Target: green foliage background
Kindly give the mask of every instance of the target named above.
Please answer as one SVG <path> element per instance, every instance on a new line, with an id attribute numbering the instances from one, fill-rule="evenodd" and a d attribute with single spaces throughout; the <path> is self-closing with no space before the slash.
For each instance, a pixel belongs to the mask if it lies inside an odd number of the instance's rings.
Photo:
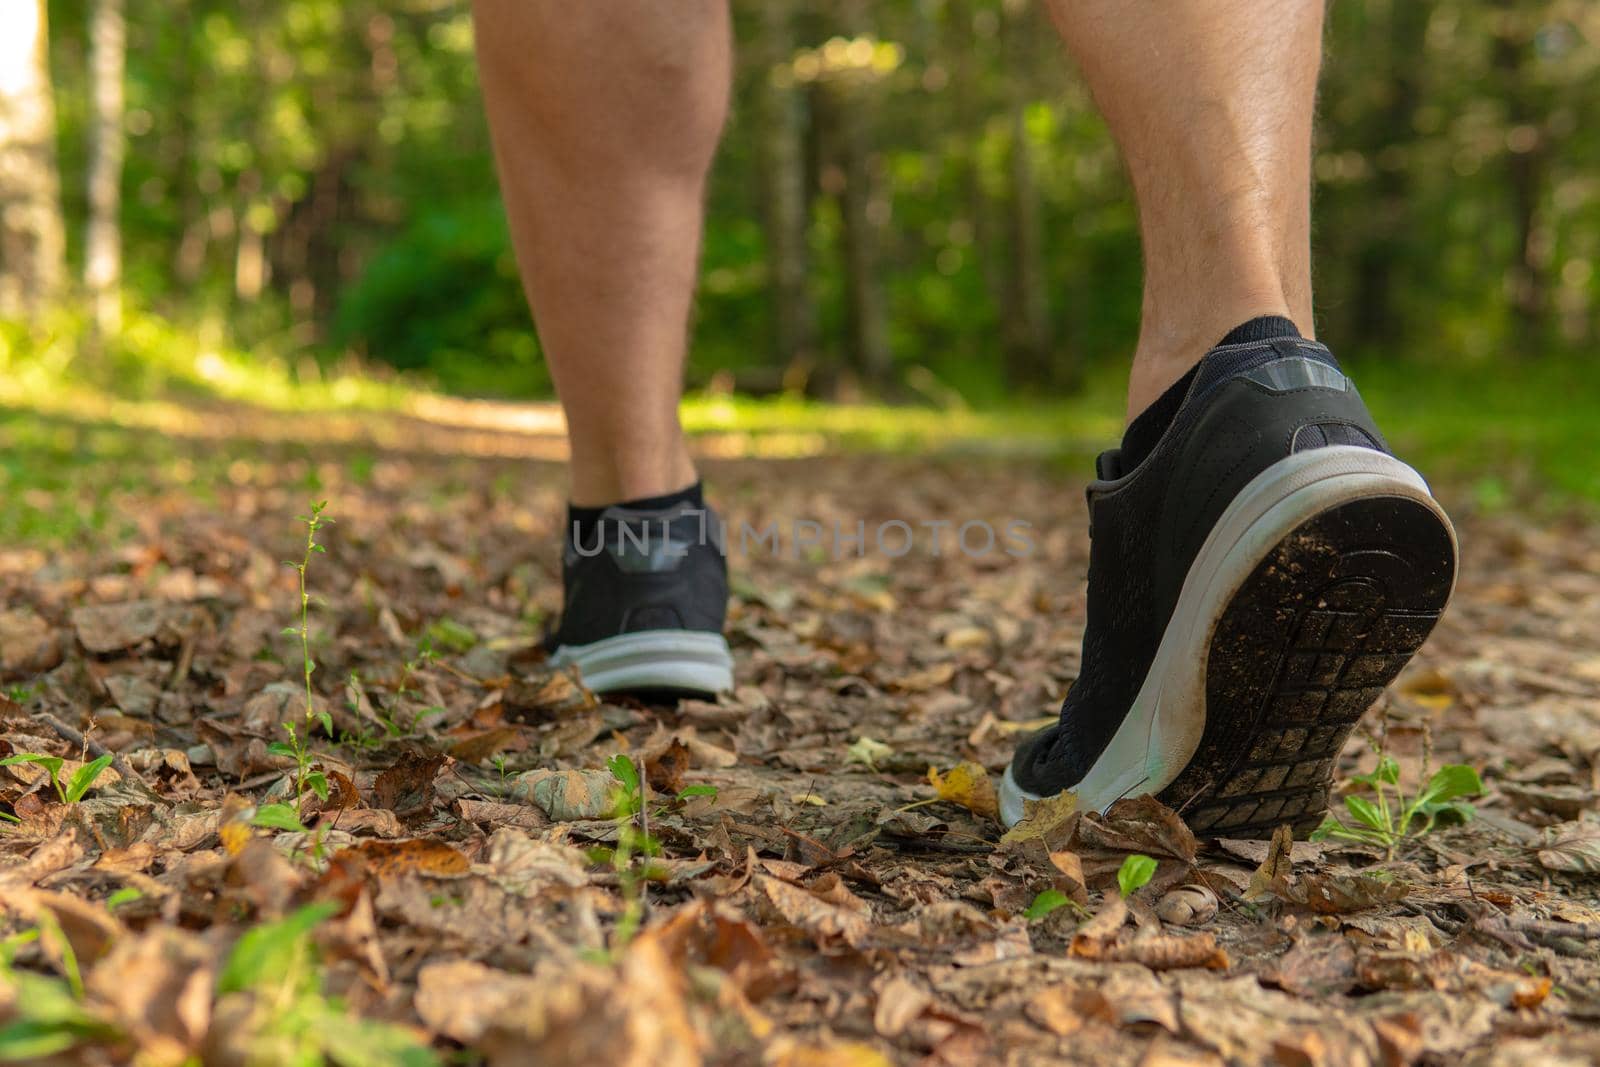
<path id="1" fill-rule="evenodd" d="M 469 10 L 458 0 L 170 0 L 130 6 L 123 224 L 129 303 L 188 330 L 291 365 L 332 364 L 348 352 L 471 393 L 546 396 L 549 382 L 524 310 L 498 199 L 472 59 Z M 1135 214 L 1110 140 L 1036 4 L 987 0 L 886 0 L 851 22 L 838 4 L 793 5 L 775 58 L 755 0 L 735 3 L 740 55 L 731 121 L 712 185 L 690 383 L 705 384 L 721 371 L 741 387 L 770 391 L 789 369 L 775 342 L 759 106 L 778 85 L 799 113 L 808 203 L 809 296 L 816 306 L 816 385 L 835 390 L 853 368 L 837 181 L 824 93 L 848 75 L 850 104 L 864 117 L 877 278 L 883 289 L 892 373 L 866 385 L 885 395 L 960 393 L 971 402 L 1066 389 L 1128 352 L 1137 327 L 1139 266 Z M 1595 340 L 1600 170 L 1600 6 L 1586 0 L 1342 0 L 1331 7 L 1315 167 L 1320 334 L 1342 351 L 1453 369 L 1587 355 Z M 1022 138 L 1033 180 L 1047 316 L 1045 361 L 1020 367 L 1000 350 L 1010 318 L 996 287 L 1021 254 L 1005 232 L 1017 192 L 1013 159 Z M 74 257 L 82 253 L 87 0 L 50 0 L 52 67 L 59 111 L 63 186 Z M 858 39 L 873 46 L 866 66 L 840 60 Z"/>

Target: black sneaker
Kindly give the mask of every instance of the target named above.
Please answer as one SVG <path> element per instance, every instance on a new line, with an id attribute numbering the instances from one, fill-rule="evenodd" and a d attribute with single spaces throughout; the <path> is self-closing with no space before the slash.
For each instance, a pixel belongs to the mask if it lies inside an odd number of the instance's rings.
<path id="1" fill-rule="evenodd" d="M 707 507 L 684 504 L 665 511 L 633 511 L 620 506 L 606 509 L 586 544 L 574 529 L 567 530 L 563 562 L 564 606 L 559 627 L 544 640 L 552 664 L 577 666 L 587 687 L 599 693 L 665 691 L 713 693 L 732 689 L 732 656 L 722 632 L 728 593 L 723 527 L 717 515 Z"/>
<path id="2" fill-rule="evenodd" d="M 1103 810 L 1119 798 L 1154 793 L 1199 832 L 1224 837 L 1265 836 L 1286 822 L 1302 833 L 1316 827 L 1326 809 L 1334 763 L 1352 729 L 1430 633 L 1452 591 L 1456 567 L 1455 532 L 1421 476 L 1390 453 L 1359 396 L 1326 348 L 1296 335 L 1214 348 L 1167 399 L 1175 411 L 1143 457 L 1125 458 L 1135 430 L 1097 460 L 1097 480 L 1087 488 L 1092 537 L 1081 673 L 1065 698 L 1059 723 L 1021 742 L 1002 781 L 1001 812 L 1008 825 L 1022 818 L 1023 802 L 1074 789 L 1083 809 Z"/>

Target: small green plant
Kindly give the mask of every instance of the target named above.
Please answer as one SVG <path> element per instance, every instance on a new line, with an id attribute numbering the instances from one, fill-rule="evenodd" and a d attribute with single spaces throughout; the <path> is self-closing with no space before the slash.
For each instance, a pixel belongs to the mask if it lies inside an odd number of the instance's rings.
<path id="1" fill-rule="evenodd" d="M 694 784 L 686 787 L 677 793 L 676 798 L 680 802 L 702 796 L 714 798 L 719 794 L 716 785 L 706 784 Z"/>
<path id="2" fill-rule="evenodd" d="M 1381 751 L 1374 772 L 1353 776 L 1352 781 L 1371 789 L 1373 799 L 1353 793 L 1343 798 L 1350 824 L 1331 813 L 1311 836 L 1313 840 L 1336 839 L 1379 846 L 1392 858 L 1400 842 L 1429 832 L 1440 822 L 1467 822 L 1475 815 L 1475 809 L 1462 798 L 1479 795 L 1485 790 L 1479 775 L 1472 767 L 1461 764 L 1444 765 L 1427 778 L 1425 782 L 1409 800 L 1400 785 L 1400 767 L 1397 761 Z"/>
<path id="3" fill-rule="evenodd" d="M 33 1062 L 60 1056 L 83 1043 L 116 1038 L 115 1030 L 81 1003 L 81 994 L 72 982 L 13 968 L 12 963 L 18 948 L 41 937 L 43 930 L 34 928 L 0 941 L 0 1000 L 10 1005 L 9 1020 L 0 1025 L 0 1062 Z M 74 959 L 70 974 L 77 973 Z"/>
<path id="4" fill-rule="evenodd" d="M 1068 895 L 1057 889 L 1051 888 L 1042 891 L 1037 895 L 1023 914 L 1025 918 L 1031 922 L 1040 920 L 1059 909 L 1073 904 Z"/>
<path id="5" fill-rule="evenodd" d="M 436 1067 L 438 1058 L 402 1028 L 350 1017 L 341 1001 L 324 993 L 319 956 L 311 933 L 338 909 L 335 904 L 325 902 L 307 906 L 281 920 L 250 929 L 239 938 L 216 980 L 218 996 L 250 995 L 256 1006 L 246 1044 L 276 1062 L 311 1064 L 330 1062 L 343 1065 L 392 1064 L 401 1067 Z"/>
<path id="6" fill-rule="evenodd" d="M 638 766 L 628 755 L 619 753 L 607 760 L 607 767 L 618 784 L 613 797 L 613 814 L 618 830 L 617 841 L 607 857 L 618 877 L 624 901 L 624 910 L 616 925 L 614 949 L 619 949 L 629 943 L 642 924 L 647 904 L 647 885 L 651 872 L 649 858 L 660 854 L 661 844 L 650 834 L 644 782 Z M 643 856 L 643 862 L 635 865 L 635 856 Z"/>
<path id="7" fill-rule="evenodd" d="M 65 761 L 60 757 L 34 753 L 18 753 L 0 760 L 0 766 L 17 765 L 29 763 L 38 765 L 46 769 L 58 797 L 63 804 L 75 804 L 83 798 L 103 771 L 109 766 L 113 758 L 111 754 L 107 753 L 81 766 L 64 785 L 59 776 Z"/>
<path id="8" fill-rule="evenodd" d="M 310 600 L 307 577 L 312 555 L 326 552 L 325 547 L 317 542 L 316 537 L 319 531 L 335 521 L 324 516 L 326 501 L 311 504 L 310 514 L 296 517 L 305 525 L 307 535 L 304 553 L 300 561 L 284 561 L 297 572 L 299 591 L 299 627 L 287 627 L 282 631 L 287 636 L 298 636 L 301 643 L 305 697 L 305 718 L 309 721 L 315 717 L 312 677 L 316 667 L 311 651 L 310 642 L 309 612 Z M 325 722 L 328 733 L 332 734 L 331 722 Z"/>
<path id="9" fill-rule="evenodd" d="M 1118 872 L 1117 879 L 1120 894 L 1126 898 L 1148 883 L 1156 872 L 1158 864 L 1156 860 L 1148 856 L 1140 854 L 1132 854 L 1126 857 Z"/>
<path id="10" fill-rule="evenodd" d="M 419 642 L 416 654 L 405 662 L 399 683 L 389 702 L 388 716 L 383 722 L 393 737 L 399 737 L 415 731 L 422 715 L 435 709 L 430 708 L 413 715 L 409 728 L 403 730 L 398 724 L 397 715 L 404 700 L 411 692 L 411 684 L 419 670 L 426 668 L 437 656 L 432 639 L 425 633 Z"/>
<path id="11" fill-rule="evenodd" d="M 430 647 L 439 646 L 452 653 L 463 653 L 470 650 L 478 641 L 478 636 L 468 627 L 447 617 L 442 617 L 429 625 L 424 634 L 424 639 Z"/>
<path id="12" fill-rule="evenodd" d="M 326 734 L 332 738 L 335 732 L 331 716 L 325 709 L 319 714 L 315 707 L 312 678 L 316 665 L 311 652 L 308 573 L 313 555 L 327 551 L 316 539 L 319 531 L 335 521 L 324 514 L 328 502 L 312 502 L 309 514 L 297 517 L 306 527 L 305 549 L 301 561 L 284 561 L 297 572 L 299 591 L 299 626 L 284 627 L 283 635 L 299 637 L 302 653 L 305 710 L 304 721 L 319 720 Z M 272 753 L 293 758 L 296 762 L 295 788 L 296 810 L 309 789 L 325 800 L 330 792 L 326 778 L 321 772 L 311 770 L 312 754 L 300 730 L 292 722 L 282 724 L 289 737 L 289 743 L 275 742 L 268 746 Z"/>

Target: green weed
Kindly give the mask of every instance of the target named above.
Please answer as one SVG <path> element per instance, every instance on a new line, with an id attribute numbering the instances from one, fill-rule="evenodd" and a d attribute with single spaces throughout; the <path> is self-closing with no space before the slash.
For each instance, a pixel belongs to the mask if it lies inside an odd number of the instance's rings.
<path id="1" fill-rule="evenodd" d="M 60 757 L 34 753 L 18 753 L 0 760 L 0 767 L 29 763 L 41 766 L 48 772 L 50 780 L 61 803 L 70 805 L 79 802 L 93 786 L 94 782 L 112 761 L 112 755 L 107 753 L 80 767 L 65 784 L 60 776 L 65 761 Z"/>
<path id="2" fill-rule="evenodd" d="M 1431 832 L 1440 821 L 1461 823 L 1472 819 L 1476 810 L 1462 798 L 1479 795 L 1485 790 L 1476 770 L 1464 764 L 1449 764 L 1438 769 L 1409 799 L 1400 785 L 1400 768 L 1398 762 L 1380 750 L 1376 770 L 1351 779 L 1371 790 L 1372 798 L 1353 793 L 1343 799 L 1350 823 L 1331 813 L 1311 836 L 1311 840 L 1338 839 L 1383 847 L 1391 859 L 1402 840 Z"/>
<path id="3" fill-rule="evenodd" d="M 114 1038 L 116 1031 L 82 1004 L 80 991 L 69 981 L 12 968 L 16 949 L 45 935 L 41 929 L 35 928 L 0 941 L 0 993 L 11 1008 L 12 1019 L 0 1026 L 0 1062 L 33 1062 L 62 1055 L 83 1043 Z"/>
<path id="4" fill-rule="evenodd" d="M 284 627 L 283 635 L 299 637 L 302 653 L 305 709 L 305 722 L 319 721 L 327 735 L 333 737 L 335 732 L 331 716 L 327 711 L 318 713 L 315 707 L 312 678 L 316 665 L 311 652 L 311 635 L 309 621 L 310 596 L 308 585 L 308 572 L 313 555 L 327 551 L 316 539 L 318 531 L 335 522 L 324 514 L 328 502 L 312 502 L 309 515 L 299 516 L 306 529 L 305 549 L 301 561 L 284 561 L 297 572 L 299 591 L 299 626 Z M 275 742 L 268 746 L 272 753 L 296 759 L 295 787 L 296 807 L 309 789 L 325 800 L 329 794 L 329 787 L 324 773 L 310 769 L 313 756 L 306 741 L 294 723 L 285 723 L 284 728 L 289 737 L 289 743 Z"/>
<path id="5" fill-rule="evenodd" d="M 617 843 L 606 856 L 618 877 L 624 902 L 624 910 L 616 925 L 613 950 L 626 946 L 641 926 L 647 906 L 647 885 L 651 872 L 649 860 L 661 852 L 660 842 L 650 834 L 644 781 L 639 767 L 628 755 L 619 753 L 607 760 L 607 767 L 618 784 L 614 794 L 613 810 L 618 830 Z M 636 864 L 635 857 L 642 857 L 642 863 Z"/>
<path id="6" fill-rule="evenodd" d="M 1117 875 L 1119 891 L 1123 897 L 1127 897 L 1148 883 L 1156 871 L 1158 865 L 1156 860 L 1148 856 L 1140 854 L 1133 854 L 1126 857 Z"/>
<path id="7" fill-rule="evenodd" d="M 218 975 L 218 997 L 241 994 L 251 996 L 257 1009 L 249 1016 L 254 1026 L 245 1041 L 249 1060 L 302 1064 L 336 1063 L 345 1067 L 435 1067 L 439 1062 L 435 1054 L 400 1027 L 351 1017 L 341 1001 L 324 993 L 318 952 L 311 932 L 338 909 L 327 902 L 310 905 L 279 921 L 252 928 L 240 937 Z"/>

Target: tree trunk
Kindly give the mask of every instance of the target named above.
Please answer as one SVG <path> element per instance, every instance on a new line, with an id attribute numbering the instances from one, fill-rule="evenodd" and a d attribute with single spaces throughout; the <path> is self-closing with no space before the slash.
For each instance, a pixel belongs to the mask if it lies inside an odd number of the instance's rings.
<path id="1" fill-rule="evenodd" d="M 1428 23 L 1435 5 L 1431 0 L 1409 0 L 1389 6 L 1385 40 L 1385 77 L 1388 84 L 1387 106 L 1374 109 L 1376 126 L 1365 146 L 1366 154 L 1377 162 L 1371 233 L 1356 256 L 1356 279 L 1352 331 L 1358 346 L 1393 343 L 1401 329 L 1395 299 L 1397 267 L 1403 267 L 1412 227 L 1409 217 L 1412 177 L 1403 157 L 1386 161 L 1386 150 L 1415 142 L 1415 115 L 1422 98 L 1422 56 Z"/>
<path id="2" fill-rule="evenodd" d="M 816 362 L 816 316 L 809 285 L 808 254 L 809 212 L 799 96 L 789 68 L 795 49 L 792 8 L 788 0 L 760 0 L 760 33 L 758 63 L 762 81 L 758 89 L 760 168 L 769 263 L 768 284 L 775 351 L 785 370 L 785 380 L 803 382 Z"/>
<path id="3" fill-rule="evenodd" d="M 1053 341 L 1041 244 L 1039 196 L 1025 122 L 1027 101 L 1024 84 L 1028 71 L 1029 44 L 1035 33 L 1027 0 L 1009 0 L 1003 5 L 1006 67 L 1010 74 L 1007 91 L 1011 123 L 1009 167 L 1010 185 L 1007 216 L 1009 244 L 1004 331 L 1006 342 L 1008 376 L 1012 385 L 1052 384 L 1056 376 L 1052 358 Z"/>
<path id="4" fill-rule="evenodd" d="M 863 380 L 879 388 L 889 381 L 891 365 L 886 316 L 886 299 L 878 268 L 879 220 L 885 206 L 875 189 L 872 170 L 870 120 L 873 87 L 848 72 L 830 79 L 827 92 L 836 138 L 836 156 L 843 178 L 838 198 L 841 220 L 847 314 L 854 368 Z M 863 0 L 842 0 L 841 11 L 844 31 L 852 36 L 870 32 L 869 10 Z"/>
<path id="5" fill-rule="evenodd" d="M 949 89 L 958 141 L 957 160 L 973 236 L 972 251 L 993 306 L 1002 312 L 1005 306 L 1006 284 L 996 251 L 995 227 L 991 222 L 991 206 L 983 184 L 978 159 L 988 119 L 980 99 L 981 43 L 974 29 L 974 11 L 969 0 L 950 0 L 946 9 L 951 33 L 948 50 L 952 58 L 952 71 Z"/>
<path id="6" fill-rule="evenodd" d="M 5 0 L 0 6 L 0 315 L 36 315 L 59 297 L 65 271 L 65 243 L 55 145 L 55 112 L 47 58 L 47 21 L 45 0 Z"/>
<path id="7" fill-rule="evenodd" d="M 90 302 L 95 333 L 102 338 L 114 336 L 121 328 L 121 266 L 120 195 L 125 145 L 124 106 L 125 28 L 122 0 L 96 0 L 92 14 L 90 64 L 90 136 L 87 193 L 89 215 L 85 248 L 84 285 Z"/>
<path id="8" fill-rule="evenodd" d="M 1529 99 L 1527 61 L 1533 50 L 1532 33 L 1509 0 L 1502 0 L 1503 22 L 1493 44 L 1493 57 L 1507 109 L 1507 150 L 1505 166 L 1515 239 L 1510 275 L 1511 308 L 1518 323 L 1523 352 L 1536 354 L 1544 333 L 1548 303 L 1547 257 L 1541 247 L 1539 209 L 1543 198 L 1548 150 L 1547 134 L 1540 124 L 1540 115 Z"/>

